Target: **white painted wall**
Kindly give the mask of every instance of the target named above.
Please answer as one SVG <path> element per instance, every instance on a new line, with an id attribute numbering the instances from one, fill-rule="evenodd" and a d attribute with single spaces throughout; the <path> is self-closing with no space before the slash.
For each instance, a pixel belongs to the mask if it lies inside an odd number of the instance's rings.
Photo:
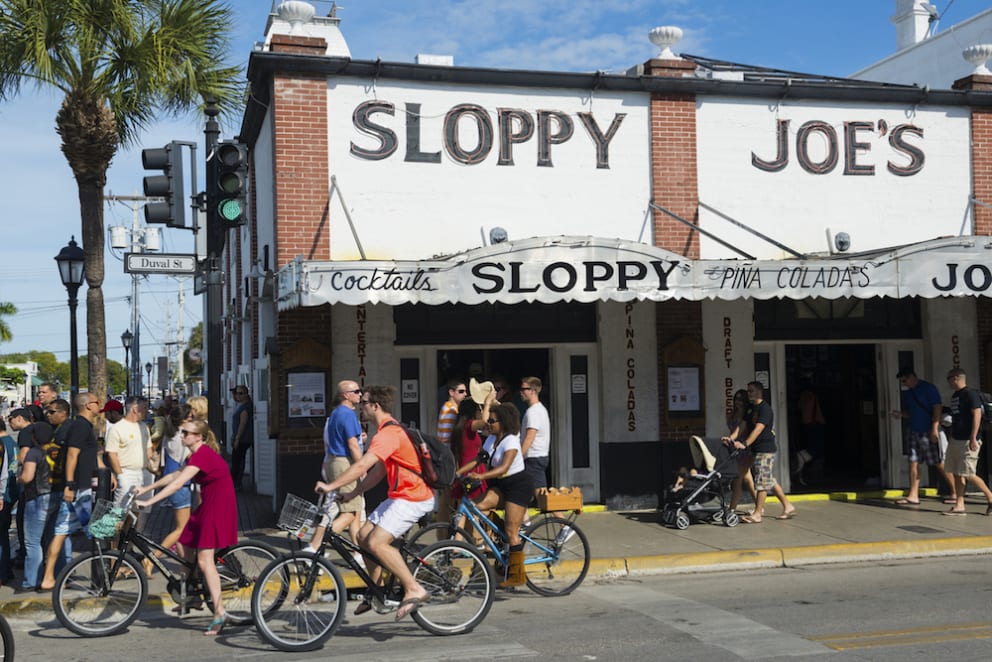
<path id="1" fill-rule="evenodd" d="M 970 190 L 970 137 L 968 109 L 936 107 L 924 108 L 854 104 L 769 103 L 749 100 L 701 98 L 697 105 L 700 201 L 800 252 L 827 252 L 826 229 L 847 231 L 852 238 L 851 252 L 904 244 L 945 235 L 970 234 L 972 225 L 968 205 Z M 838 165 L 828 174 L 813 174 L 802 168 L 796 159 L 796 133 L 804 123 L 816 120 L 826 122 L 838 133 Z M 701 226 L 758 258 L 779 259 L 789 254 L 738 228 L 705 209 L 700 209 Z M 905 123 L 921 128 L 924 137 L 906 136 L 905 140 L 925 152 L 925 166 L 914 176 L 896 176 L 887 170 L 888 161 L 905 167 L 908 160 L 889 145 L 892 130 Z M 858 141 L 868 145 L 857 157 L 857 164 L 875 165 L 874 175 L 844 175 L 844 122 L 872 122 L 876 130 L 858 133 Z M 790 119 L 789 164 L 778 172 L 765 172 L 752 165 L 752 151 L 763 160 L 773 160 L 777 153 L 777 121 Z M 732 251 L 704 237 L 700 241 L 702 259 L 736 257 Z M 826 143 L 821 133 L 813 133 L 808 143 L 810 159 L 818 162 L 826 154 Z"/>
<path id="2" fill-rule="evenodd" d="M 592 400 L 599 399 L 602 407 L 602 442 L 609 443 L 656 440 L 660 437 L 658 414 L 656 304 L 652 302 L 608 302 L 598 304 L 600 342 L 598 346 L 602 388 L 600 392 L 590 392 Z M 598 441 L 594 430 L 593 441 Z"/>
<path id="3" fill-rule="evenodd" d="M 606 236 L 638 239 L 650 195 L 648 95 L 589 92 L 481 87 L 403 82 L 331 79 L 328 84 L 328 122 L 329 172 L 337 178 L 368 259 L 424 259 L 480 246 L 492 227 L 501 225 L 512 239 L 559 234 Z M 514 165 L 498 165 L 498 129 L 494 132 L 495 147 L 479 164 L 465 165 L 452 159 L 442 145 L 444 118 L 458 104 L 475 104 L 483 107 L 495 128 L 498 108 L 514 108 L 535 115 L 539 109 L 563 111 L 575 122 L 571 140 L 551 147 L 552 168 L 537 166 L 537 136 L 513 147 Z M 398 148 L 390 157 L 370 161 L 350 154 L 351 143 L 365 149 L 376 149 L 380 141 L 355 129 L 352 115 L 361 103 L 374 99 L 395 104 L 395 114 L 376 113 L 371 120 L 396 132 Z M 336 195 L 330 206 L 331 260 L 355 260 L 360 255 Z M 604 133 L 619 112 L 626 114 L 609 147 L 609 169 L 597 168 L 595 144 L 575 114 L 581 112 L 592 113 Z M 406 162 L 408 103 L 420 103 L 420 151 L 442 153 L 441 163 Z M 476 126 L 463 120 L 458 126 L 463 146 L 470 149 L 478 143 Z"/>
<path id="4" fill-rule="evenodd" d="M 395 347 L 395 326 L 392 315 L 392 308 L 384 305 L 364 305 L 365 321 L 360 320 L 360 307 L 337 305 L 332 310 L 333 337 L 332 346 L 332 368 L 331 381 L 332 385 L 342 380 L 353 379 L 363 385 L 376 384 L 386 384 L 399 385 L 399 363 Z"/>
<path id="5" fill-rule="evenodd" d="M 721 436 L 727 433 L 726 416 L 732 405 L 733 393 L 754 379 L 753 306 L 750 300 L 728 302 L 718 301 L 702 301 L 703 344 L 706 350 L 705 381 L 707 385 L 706 400 L 706 436 Z"/>

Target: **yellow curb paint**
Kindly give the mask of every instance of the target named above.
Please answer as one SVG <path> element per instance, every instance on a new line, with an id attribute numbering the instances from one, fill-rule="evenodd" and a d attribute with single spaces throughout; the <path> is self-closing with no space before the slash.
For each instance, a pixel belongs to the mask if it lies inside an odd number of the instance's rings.
<path id="1" fill-rule="evenodd" d="M 906 558 L 941 555 L 960 554 L 992 553 L 992 536 L 969 537 L 906 541 L 902 540 L 867 543 L 857 543 L 799 547 L 788 547 L 780 549 L 785 566 L 793 566 L 874 558 Z"/>
<path id="2" fill-rule="evenodd" d="M 631 557 L 625 560 L 629 574 L 677 572 L 693 569 L 718 566 L 725 568 L 753 566 L 772 567 L 782 566 L 782 557 L 780 551 L 775 549 L 750 549 L 692 553 L 685 553 L 649 556 Z"/>

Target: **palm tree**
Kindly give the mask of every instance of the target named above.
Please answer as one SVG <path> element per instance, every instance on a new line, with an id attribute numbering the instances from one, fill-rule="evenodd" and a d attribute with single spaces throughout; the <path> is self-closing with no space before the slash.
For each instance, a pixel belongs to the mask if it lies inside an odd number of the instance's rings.
<path id="1" fill-rule="evenodd" d="M 109 166 L 119 147 L 133 145 L 139 133 L 163 112 L 172 116 L 197 110 L 205 96 L 217 99 L 224 108 L 239 97 L 240 68 L 223 65 L 228 53 L 228 33 L 233 23 L 232 10 L 223 2 L 212 0 L 0 0 L 0 100 L 14 97 L 24 83 L 57 90 L 64 96 L 54 124 L 61 139 L 61 147 L 77 182 L 85 263 L 89 386 L 94 393 L 106 393 L 106 337 L 103 293 L 104 267 L 103 191 Z"/>
<path id="2" fill-rule="evenodd" d="M 15 305 L 8 302 L 0 302 L 0 342 L 9 342 L 13 337 L 9 326 L 3 318 L 6 316 L 14 315 L 17 311 Z"/>

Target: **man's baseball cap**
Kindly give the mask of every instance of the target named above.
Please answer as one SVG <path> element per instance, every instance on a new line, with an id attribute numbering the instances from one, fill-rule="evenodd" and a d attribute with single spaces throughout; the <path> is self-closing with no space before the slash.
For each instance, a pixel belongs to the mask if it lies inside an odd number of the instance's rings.
<path id="1" fill-rule="evenodd" d="M 115 411 L 123 413 L 124 409 L 123 404 L 119 401 L 115 399 L 109 399 L 101 410 L 101 413 L 105 413 L 111 411 Z"/>

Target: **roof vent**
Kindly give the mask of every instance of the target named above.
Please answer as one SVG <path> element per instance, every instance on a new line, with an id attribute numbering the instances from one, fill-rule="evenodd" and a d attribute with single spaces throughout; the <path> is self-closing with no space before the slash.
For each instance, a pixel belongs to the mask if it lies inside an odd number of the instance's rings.
<path id="1" fill-rule="evenodd" d="M 454 59 L 453 55 L 425 54 L 417 54 L 415 58 L 415 64 L 454 67 Z"/>
<path id="2" fill-rule="evenodd" d="M 987 60 L 992 59 L 992 44 L 976 44 L 965 49 L 962 53 L 963 58 L 975 67 L 971 75 L 992 75 L 992 73 L 986 65 Z"/>

